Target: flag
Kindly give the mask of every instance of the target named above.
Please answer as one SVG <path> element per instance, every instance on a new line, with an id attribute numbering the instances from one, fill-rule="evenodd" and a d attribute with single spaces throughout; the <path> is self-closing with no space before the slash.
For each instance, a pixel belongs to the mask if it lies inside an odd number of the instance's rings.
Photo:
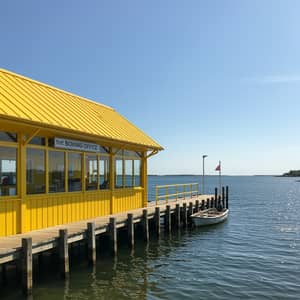
<path id="1" fill-rule="evenodd" d="M 221 165 L 219 164 L 215 169 L 215 171 L 220 171 L 221 169 Z"/>

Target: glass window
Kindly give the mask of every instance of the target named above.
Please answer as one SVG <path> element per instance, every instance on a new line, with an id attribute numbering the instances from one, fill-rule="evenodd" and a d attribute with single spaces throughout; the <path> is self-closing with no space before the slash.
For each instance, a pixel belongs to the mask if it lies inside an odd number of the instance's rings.
<path id="1" fill-rule="evenodd" d="M 125 187 L 132 187 L 133 185 L 133 160 L 125 160 Z"/>
<path id="2" fill-rule="evenodd" d="M 0 147 L 0 196 L 12 196 L 17 194 L 17 150 L 16 148 L 6 147 Z"/>
<path id="3" fill-rule="evenodd" d="M 79 153 L 69 153 L 68 156 L 68 190 L 69 192 L 76 191 L 81 191 L 82 189 L 82 155 Z"/>
<path id="4" fill-rule="evenodd" d="M 45 144 L 45 138 L 36 136 L 32 138 L 29 142 L 29 144 L 40 145 L 44 146 Z"/>
<path id="5" fill-rule="evenodd" d="M 65 156 L 64 152 L 58 151 L 49 151 L 49 193 L 64 192 L 65 192 Z"/>
<path id="6" fill-rule="evenodd" d="M 115 186 L 116 188 L 120 188 L 123 187 L 123 160 L 121 159 L 116 159 L 115 162 L 115 173 L 116 171 Z"/>
<path id="7" fill-rule="evenodd" d="M 134 163 L 134 186 L 141 186 L 140 173 L 141 175 L 141 161 L 139 160 L 135 160 L 133 161 Z"/>
<path id="8" fill-rule="evenodd" d="M 27 148 L 26 165 L 26 176 L 27 190 L 27 194 L 36 194 L 45 193 L 45 151 L 40 149 L 37 149 Z"/>
<path id="9" fill-rule="evenodd" d="M 85 158 L 85 168 L 86 168 L 85 172 L 86 186 L 86 190 L 96 190 L 97 188 L 98 167 L 98 160 L 96 155 L 86 155 Z"/>
<path id="10" fill-rule="evenodd" d="M 100 170 L 99 174 L 100 178 L 99 179 L 100 189 L 109 189 L 110 175 L 109 161 L 109 157 L 100 157 Z"/>
<path id="11" fill-rule="evenodd" d="M 2 141 L 13 142 L 17 142 L 17 135 L 16 133 L 6 132 L 0 131 L 0 140 Z"/>

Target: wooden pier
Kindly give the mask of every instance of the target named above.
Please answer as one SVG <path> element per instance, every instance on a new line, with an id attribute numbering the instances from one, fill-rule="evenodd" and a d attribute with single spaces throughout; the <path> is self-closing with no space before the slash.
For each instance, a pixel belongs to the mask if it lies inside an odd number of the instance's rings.
<path id="1" fill-rule="evenodd" d="M 228 187 L 226 187 L 226 195 L 223 188 L 222 196 L 214 195 L 196 195 L 192 197 L 170 201 L 160 201 L 156 204 L 150 202 L 147 207 L 116 214 L 86 220 L 33 231 L 27 233 L 14 235 L 0 238 L 0 265 L 2 272 L 5 272 L 5 267 L 7 263 L 15 262 L 20 266 L 22 274 L 22 288 L 25 294 L 30 294 L 32 290 L 32 280 L 33 256 L 53 249 L 58 250 L 59 258 L 59 264 L 58 268 L 63 278 L 69 277 L 69 245 L 79 241 L 86 241 L 88 252 L 87 258 L 90 264 L 96 264 L 96 236 L 103 234 L 109 235 L 110 250 L 112 255 L 116 255 L 118 250 L 117 233 L 118 229 L 127 229 L 128 239 L 128 246 L 133 249 L 135 240 L 135 223 L 141 226 L 145 242 L 149 242 L 149 234 L 159 237 L 161 230 L 161 221 L 163 220 L 164 229 L 168 234 L 173 228 L 176 229 L 186 226 L 189 222 L 189 216 L 193 213 L 203 209 L 216 206 L 220 203 L 228 207 Z M 149 221 L 153 224 L 151 233 L 150 231 Z"/>

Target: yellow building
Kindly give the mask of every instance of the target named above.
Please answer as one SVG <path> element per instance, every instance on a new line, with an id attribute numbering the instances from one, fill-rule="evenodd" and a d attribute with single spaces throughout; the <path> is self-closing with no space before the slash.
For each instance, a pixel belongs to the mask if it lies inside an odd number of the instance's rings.
<path id="1" fill-rule="evenodd" d="M 28 231 L 142 207 L 147 205 L 147 158 L 162 149 L 162 147 L 110 107 L 89 100 L 2 69 L 0 69 L 0 237 Z"/>

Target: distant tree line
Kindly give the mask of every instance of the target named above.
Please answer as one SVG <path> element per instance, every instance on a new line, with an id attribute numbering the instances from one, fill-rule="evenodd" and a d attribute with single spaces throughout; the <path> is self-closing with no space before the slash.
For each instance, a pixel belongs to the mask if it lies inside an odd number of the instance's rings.
<path id="1" fill-rule="evenodd" d="M 291 170 L 288 172 L 283 174 L 282 176 L 289 177 L 300 177 L 300 170 Z"/>

